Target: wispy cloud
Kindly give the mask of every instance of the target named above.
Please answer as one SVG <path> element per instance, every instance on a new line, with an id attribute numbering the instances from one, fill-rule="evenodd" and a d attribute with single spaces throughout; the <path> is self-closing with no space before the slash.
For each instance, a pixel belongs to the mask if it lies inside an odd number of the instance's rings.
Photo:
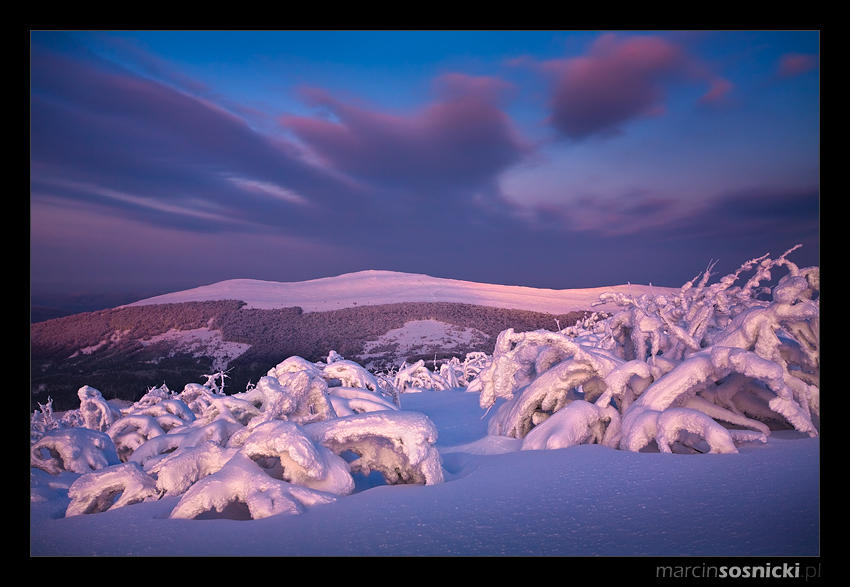
<path id="1" fill-rule="evenodd" d="M 352 185 L 306 161 L 298 147 L 279 137 L 268 137 L 255 132 L 243 120 L 215 104 L 123 70 L 94 57 L 78 59 L 35 49 L 31 101 L 33 118 L 31 160 L 34 186 L 42 191 L 53 191 L 55 197 L 102 198 L 108 194 L 135 194 L 131 197 L 110 197 L 113 207 L 135 210 L 145 201 L 149 212 L 160 211 L 160 216 L 151 216 L 151 221 L 173 222 L 173 213 L 192 209 L 195 202 L 204 201 L 232 223 L 277 224 L 299 212 L 284 207 L 314 198 L 319 202 L 353 193 Z M 71 195 L 67 188 L 72 183 L 76 186 Z M 275 196 L 276 203 L 269 201 L 268 195 Z"/>
<path id="2" fill-rule="evenodd" d="M 225 175 L 225 179 L 243 190 L 255 192 L 268 195 L 283 201 L 301 205 L 305 205 L 309 203 L 307 199 L 288 189 L 272 183 L 230 175 Z"/>

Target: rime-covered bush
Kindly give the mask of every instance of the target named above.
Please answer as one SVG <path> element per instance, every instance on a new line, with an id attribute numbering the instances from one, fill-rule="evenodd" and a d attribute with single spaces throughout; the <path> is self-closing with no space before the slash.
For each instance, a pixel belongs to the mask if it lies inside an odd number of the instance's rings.
<path id="1" fill-rule="evenodd" d="M 389 398 L 396 407 L 400 406 L 398 389 L 390 379 L 370 372 L 359 364 L 353 361 L 346 360 L 335 351 L 330 351 L 326 364 L 317 364 L 321 371 L 323 377 L 327 382 L 332 396 L 340 394 L 335 390 L 339 387 L 367 390 L 372 393 L 366 397 L 377 395 Z M 375 400 L 384 403 L 380 397 Z"/>
<path id="2" fill-rule="evenodd" d="M 489 362 L 488 354 L 478 351 L 467 353 L 462 363 L 458 357 L 453 357 L 440 365 L 439 370 L 440 382 L 445 382 L 450 388 L 469 387 L 470 383 L 476 379 L 480 372 Z"/>
<path id="3" fill-rule="evenodd" d="M 419 391 L 424 389 L 431 390 L 443 390 L 458 386 L 453 384 L 440 373 L 432 371 L 427 368 L 424 360 L 420 360 L 415 363 L 409 365 L 403 364 L 395 375 L 394 385 L 401 393 Z M 450 376 L 454 379 L 454 373 Z M 458 383 L 455 378 L 454 383 Z"/>
<path id="4" fill-rule="evenodd" d="M 72 484 L 67 495 L 72 499 L 66 510 L 67 517 L 84 514 L 99 513 L 159 497 L 155 482 L 150 476 L 146 475 L 136 463 L 123 463 L 83 475 Z"/>
<path id="5" fill-rule="evenodd" d="M 31 417 L 31 442 L 34 442 L 44 436 L 44 434 L 52 430 L 57 430 L 63 428 L 61 420 L 56 418 L 53 411 L 52 398 L 48 397 L 47 404 L 38 403 L 39 407 L 39 411 L 34 411 Z"/>
<path id="6" fill-rule="evenodd" d="M 109 467 L 120 462 L 114 445 L 108 435 L 99 431 L 78 427 L 49 430 L 31 445 L 31 467 L 39 469 L 53 475 L 58 475 L 63 471 L 83 474 Z"/>
<path id="7" fill-rule="evenodd" d="M 519 333 L 510 328 L 499 335 L 492 358 L 474 383 L 483 408 L 490 409 L 499 400 L 505 400 L 490 421 L 489 433 L 524 439 L 523 448 L 551 448 L 584 443 L 600 443 L 626 450 L 640 450 L 654 443 L 661 452 L 735 452 L 741 442 L 763 441 L 773 428 L 791 428 L 811 436 L 819 434 L 819 267 L 800 268 L 787 258 L 796 247 L 774 260 L 766 256 L 744 263 L 737 271 L 710 285 L 711 269 L 685 284 L 676 295 L 642 295 L 637 298 L 619 293 L 603 293 L 599 303 L 616 303 L 621 309 L 608 317 L 594 315 L 556 333 L 543 330 Z M 766 285 L 778 270 L 784 273 L 771 288 Z M 739 284 L 743 274 L 752 271 L 750 278 Z"/>
<path id="8" fill-rule="evenodd" d="M 335 495 L 347 495 L 353 490 L 354 484 L 347 463 L 339 456 L 308 438 L 302 427 L 292 422 L 276 421 L 264 423 L 256 427 L 245 437 L 240 446 L 227 453 L 211 444 L 185 455 L 178 455 L 160 463 L 157 468 L 158 478 L 183 480 L 198 478 L 187 489 L 171 514 L 171 518 L 194 518 L 208 511 L 222 512 L 230 504 L 239 503 L 247 505 L 251 518 L 257 519 L 280 513 L 297 513 L 303 511 L 304 506 L 333 501 Z M 172 484 L 163 484 L 163 488 L 174 493 L 183 488 Z M 191 475 L 184 474 L 188 465 Z M 212 458 L 203 459 L 211 451 Z"/>
<path id="9" fill-rule="evenodd" d="M 368 474 L 374 470 L 379 471 L 389 483 L 410 483 L 435 484 L 444 481 L 439 452 L 432 446 L 437 438 L 436 426 L 424 415 L 417 412 L 382 411 L 363 414 L 316 423 L 305 427 L 305 432 L 316 442 L 339 454 L 349 452 L 355 454 L 358 458 L 349 464 L 352 470 Z"/>
<path id="10" fill-rule="evenodd" d="M 225 372 L 207 376 L 204 384 L 189 383 L 177 394 L 164 386 L 151 389 L 131 406 L 121 411 L 106 402 L 98 390 L 85 385 L 80 391 L 79 426 L 68 427 L 54 418 L 49 404 L 33 415 L 31 429 L 31 466 L 56 476 L 65 470 L 81 476 L 70 486 L 67 516 L 93 514 L 165 496 L 180 498 L 170 517 L 192 518 L 242 507 L 247 517 L 256 519 L 283 513 L 298 513 L 311 506 L 331 502 L 354 491 L 354 474 L 380 471 L 388 483 L 437 483 L 443 480 L 440 456 L 433 446 L 437 430 L 424 414 L 402 412 L 388 387 L 363 368 L 332 353 L 329 363 L 314 363 L 292 356 L 269 370 L 254 387 L 229 395 L 224 393 Z"/>
<path id="11" fill-rule="evenodd" d="M 86 385 L 78 389 L 78 397 L 81 401 L 79 411 L 84 427 L 93 430 L 104 432 L 117 420 L 122 416 L 120 410 L 109 404 L 103 397 L 100 391 L 90 386 Z"/>
<path id="12" fill-rule="evenodd" d="M 262 519 L 273 515 L 302 513 L 309 506 L 330 503 L 336 500 L 336 496 L 277 479 L 268 474 L 251 459 L 241 453 L 237 453 L 225 463 L 219 471 L 192 485 L 171 513 L 170 518 L 194 519 L 208 512 L 216 511 L 220 513 L 233 504 L 245 504 L 250 519 Z"/>

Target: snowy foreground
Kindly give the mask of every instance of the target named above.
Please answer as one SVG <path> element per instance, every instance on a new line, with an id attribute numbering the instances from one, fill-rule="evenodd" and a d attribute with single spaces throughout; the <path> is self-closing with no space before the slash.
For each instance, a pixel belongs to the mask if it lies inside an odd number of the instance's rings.
<path id="1" fill-rule="evenodd" d="M 379 486 L 358 491 L 333 503 L 313 507 L 298 515 L 284 515 L 249 521 L 167 519 L 179 500 L 178 496 L 90 515 L 65 517 L 67 486 L 80 476 L 68 473 L 55 477 L 33 469 L 33 485 L 46 500 L 31 503 L 31 554 L 80 556 L 171 555 L 439 556 L 674 555 L 719 556 L 819 556 L 819 440 L 790 431 L 772 433 L 767 443 L 742 447 L 738 454 L 689 455 L 623 452 L 599 445 L 583 445 L 548 451 L 519 451 L 519 439 L 489 437 L 476 394 L 455 390 L 404 394 L 401 406 L 426 414 L 437 426 L 445 476 L 443 484 Z"/>
<path id="2" fill-rule="evenodd" d="M 575 556 L 820 556 L 819 443 L 819 268 L 799 268 L 786 258 L 793 249 L 777 259 L 757 258 L 710 286 L 710 271 L 673 294 L 602 294 L 599 300 L 621 308 L 612 315 L 597 315 L 559 331 L 501 332 L 492 355 L 473 353 L 430 370 L 421 362 L 377 375 L 331 351 L 326 362 L 310 363 L 296 356 L 284 360 L 244 391 L 224 393 L 223 372 L 176 392 L 162 385 L 131 405 L 115 406 L 89 385 L 79 389 L 80 409 L 57 416 L 48 404 L 31 417 L 31 555 Z M 788 271 L 773 287 L 764 287 L 778 269 Z M 737 282 L 744 271 L 756 271 L 742 286 Z"/>

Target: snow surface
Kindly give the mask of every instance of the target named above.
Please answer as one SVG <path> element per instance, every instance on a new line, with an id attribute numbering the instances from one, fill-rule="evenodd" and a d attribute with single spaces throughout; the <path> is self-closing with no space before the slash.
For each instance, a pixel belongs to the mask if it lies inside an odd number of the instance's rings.
<path id="1" fill-rule="evenodd" d="M 277 282 L 247 279 L 228 280 L 209 285 L 141 300 L 130 305 L 142 305 L 235 299 L 244 301 L 247 308 L 270 309 L 298 306 L 305 312 L 324 311 L 366 305 L 411 302 L 448 302 L 472 304 L 498 308 L 517 309 L 557 314 L 590 309 L 592 303 L 597 302 L 600 294 L 606 292 L 630 293 L 636 296 L 646 293 L 675 293 L 679 289 L 630 284 L 596 288 L 558 290 L 479 283 L 398 272 L 370 270 L 333 277 L 297 282 Z M 618 307 L 614 303 L 596 306 L 597 311 L 612 311 Z"/>
<path id="2" fill-rule="evenodd" d="M 438 428 L 437 448 L 442 457 L 445 483 L 433 485 L 374 485 L 362 479 L 358 490 L 331 503 L 312 506 L 303 513 L 243 521 L 228 519 L 193 520 L 167 519 L 180 497 L 167 497 L 94 514 L 64 517 L 68 488 L 80 475 L 64 472 L 58 478 L 32 468 L 30 545 L 32 556 L 225 555 L 380 556 L 544 556 L 567 555 L 638 556 L 650 555 L 739 556 L 819 556 L 819 439 L 792 431 L 774 431 L 765 443 L 743 444 L 737 454 L 698 454 L 632 453 L 594 444 L 551 450 L 521 450 L 521 439 L 487 436 L 488 421 L 497 410 L 482 411 L 477 393 L 454 389 L 401 395 L 402 409 L 424 413 Z"/>

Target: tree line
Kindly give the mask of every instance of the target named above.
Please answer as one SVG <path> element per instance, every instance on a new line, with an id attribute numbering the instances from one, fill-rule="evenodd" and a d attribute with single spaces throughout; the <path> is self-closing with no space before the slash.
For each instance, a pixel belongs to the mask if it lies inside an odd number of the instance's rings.
<path id="1" fill-rule="evenodd" d="M 491 340 L 451 353 L 478 351 L 491 353 L 497 335 L 508 327 L 521 331 L 543 329 L 552 330 L 573 324 L 584 316 L 585 312 L 555 314 L 445 302 L 400 303 L 304 313 L 301 308 L 261 309 L 246 308 L 238 299 L 125 307 L 73 315 L 31 325 L 31 406 L 46 402 L 50 394 L 57 410 L 77 408 L 76 390 L 83 385 L 90 385 L 100 390 L 105 397 L 135 401 L 151 387 L 166 383 L 171 389 L 181 389 L 186 383 L 196 382 L 213 368 L 211 358 L 177 354 L 172 356 L 165 345 L 142 345 L 141 341 L 171 330 L 188 330 L 205 327 L 221 331 L 225 341 L 250 344 L 251 348 L 228 365 L 228 386 L 242 392 L 250 382 L 255 382 L 281 360 L 296 355 L 313 362 L 322 361 L 332 349 L 355 361 L 366 343 L 413 320 L 436 320 L 464 328 L 474 328 L 488 335 Z M 409 360 L 434 359 L 429 348 L 429 356 L 412 356 Z M 86 354 L 79 351 L 94 348 Z"/>

